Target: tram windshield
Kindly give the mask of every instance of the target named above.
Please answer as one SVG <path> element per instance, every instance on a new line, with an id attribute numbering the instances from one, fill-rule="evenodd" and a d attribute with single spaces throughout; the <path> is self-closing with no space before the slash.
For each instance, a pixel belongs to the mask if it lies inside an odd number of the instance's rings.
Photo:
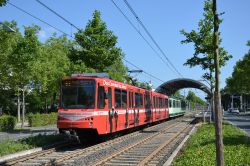
<path id="1" fill-rule="evenodd" d="M 95 102 L 95 81 L 93 80 L 66 80 L 62 82 L 61 97 L 61 107 L 67 109 L 90 109 L 94 108 Z"/>

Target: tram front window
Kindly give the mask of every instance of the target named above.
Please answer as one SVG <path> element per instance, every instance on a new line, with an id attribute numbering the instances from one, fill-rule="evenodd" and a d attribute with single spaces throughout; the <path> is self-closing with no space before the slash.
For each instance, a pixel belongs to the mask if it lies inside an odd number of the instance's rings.
<path id="1" fill-rule="evenodd" d="M 61 101 L 61 107 L 67 109 L 90 109 L 94 108 L 95 102 L 95 81 L 91 80 L 66 80 L 62 82 Z"/>

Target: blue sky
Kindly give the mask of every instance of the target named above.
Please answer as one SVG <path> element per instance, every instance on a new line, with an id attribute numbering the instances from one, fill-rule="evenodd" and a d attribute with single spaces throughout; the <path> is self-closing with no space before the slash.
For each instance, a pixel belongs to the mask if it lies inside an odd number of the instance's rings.
<path id="1" fill-rule="evenodd" d="M 194 51 L 192 44 L 184 45 L 179 42 L 185 38 L 178 32 L 182 29 L 189 31 L 197 28 L 198 21 L 202 19 L 203 7 L 203 0 L 173 0 L 175 1 L 165 0 L 128 0 L 128 1 L 144 24 L 170 60 L 184 77 L 199 80 L 204 72 L 198 66 L 191 69 L 183 65 L 187 58 L 191 57 Z M 80 28 L 84 28 L 87 24 L 88 20 L 92 18 L 92 14 L 94 10 L 100 10 L 102 19 L 118 38 L 118 46 L 122 49 L 125 54 L 125 58 L 147 72 L 165 81 L 180 77 L 168 68 L 130 25 L 115 7 L 110 0 L 103 1 L 99 0 L 76 0 L 72 1 L 66 0 L 40 0 Z M 219 12 L 226 12 L 222 17 L 224 20 L 220 27 L 222 41 L 222 45 L 233 57 L 221 71 L 221 87 L 225 87 L 225 79 L 231 75 L 234 66 L 237 60 L 241 59 L 249 49 L 246 45 L 247 40 L 250 40 L 250 19 L 249 21 L 250 12 L 249 8 L 250 4 L 250 0 L 240 0 L 242 1 L 229 0 L 225 1 L 217 0 Z M 42 6 L 35 0 L 10 0 L 10 2 L 42 19 L 69 34 L 74 34 L 76 30 L 58 17 Z M 16 20 L 22 31 L 24 25 L 38 24 L 41 28 L 39 35 L 41 41 L 45 40 L 56 30 L 19 11 L 8 4 L 4 7 L 0 8 L 0 21 L 7 21 Z M 142 28 L 125 5 L 124 0 L 115 0 L 117 4 L 124 12 L 145 37 L 149 40 Z M 151 80 L 155 88 L 162 83 L 143 74 L 138 74 L 136 77 L 141 81 L 147 81 Z M 135 69 L 130 64 L 125 63 L 131 69 Z"/>

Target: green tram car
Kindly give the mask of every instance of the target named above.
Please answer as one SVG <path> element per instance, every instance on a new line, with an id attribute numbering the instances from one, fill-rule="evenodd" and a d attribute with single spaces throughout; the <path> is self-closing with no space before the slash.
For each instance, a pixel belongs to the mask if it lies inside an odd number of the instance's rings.
<path id="1" fill-rule="evenodd" d="M 190 106 L 189 102 L 188 102 L 184 100 L 179 99 L 171 97 L 170 99 L 169 97 L 169 116 L 172 117 L 180 116 L 184 115 L 186 111 L 190 110 Z"/>

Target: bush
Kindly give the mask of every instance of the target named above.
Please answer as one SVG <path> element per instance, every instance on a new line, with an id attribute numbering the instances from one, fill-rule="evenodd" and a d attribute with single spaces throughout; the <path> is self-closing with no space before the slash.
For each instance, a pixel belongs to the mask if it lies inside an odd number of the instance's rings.
<path id="1" fill-rule="evenodd" d="M 30 125 L 31 127 L 44 126 L 49 125 L 56 124 L 57 120 L 57 113 L 41 114 L 37 113 L 35 114 L 28 114 L 27 118 L 28 117 L 29 126 Z"/>
<path id="2" fill-rule="evenodd" d="M 0 117 L 0 131 L 13 131 L 14 128 L 16 124 L 16 118 L 14 116 L 4 115 Z"/>

